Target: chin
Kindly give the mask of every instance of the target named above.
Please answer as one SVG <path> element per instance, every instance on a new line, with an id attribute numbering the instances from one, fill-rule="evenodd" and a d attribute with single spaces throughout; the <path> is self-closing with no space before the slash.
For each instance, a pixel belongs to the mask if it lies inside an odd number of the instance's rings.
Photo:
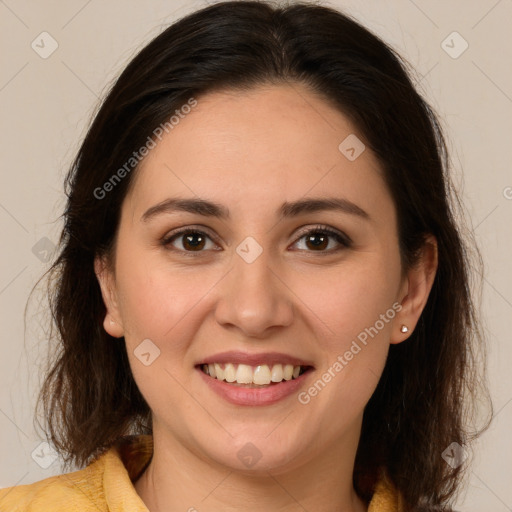
<path id="1" fill-rule="evenodd" d="M 246 432 L 244 436 L 237 436 L 236 440 L 232 439 L 228 447 L 220 453 L 210 453 L 210 457 L 216 460 L 217 462 L 230 468 L 234 471 L 255 475 L 268 476 L 268 471 L 284 472 L 299 464 L 297 457 L 299 453 L 297 447 L 293 447 L 289 442 L 284 444 L 281 440 L 270 440 L 267 433 L 264 437 L 259 434 L 252 436 Z"/>

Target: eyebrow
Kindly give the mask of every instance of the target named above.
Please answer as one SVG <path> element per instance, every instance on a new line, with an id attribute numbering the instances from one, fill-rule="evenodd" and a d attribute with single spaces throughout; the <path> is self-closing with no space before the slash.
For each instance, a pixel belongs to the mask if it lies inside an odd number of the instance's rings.
<path id="1" fill-rule="evenodd" d="M 370 215 L 360 207 L 354 203 L 344 198 L 337 198 L 330 197 L 326 198 L 313 198 L 301 199 L 296 201 L 283 203 L 277 212 L 281 218 L 289 218 L 298 216 L 302 214 L 323 211 L 340 211 L 366 220 L 370 220 Z M 169 198 L 148 209 L 141 217 L 141 221 L 146 222 L 160 214 L 179 212 L 186 212 L 208 217 L 215 217 L 221 219 L 230 219 L 230 214 L 229 209 L 222 205 L 214 202 L 196 198 Z"/>

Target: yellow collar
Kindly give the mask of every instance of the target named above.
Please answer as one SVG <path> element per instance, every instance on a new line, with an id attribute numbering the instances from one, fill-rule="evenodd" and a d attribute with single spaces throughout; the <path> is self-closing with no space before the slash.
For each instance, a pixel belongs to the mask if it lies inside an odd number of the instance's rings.
<path id="1" fill-rule="evenodd" d="M 31 484 L 0 489 L 0 510 L 10 511 L 25 510 L 52 510 L 52 512 L 67 512 L 72 509 L 84 512 L 148 512 L 147 508 L 132 484 L 142 473 L 150 462 L 153 451 L 153 438 L 149 435 L 139 435 L 137 436 L 126 436 L 118 440 L 112 447 L 84 469 L 47 478 Z M 402 508 L 399 495 L 394 486 L 385 477 L 378 482 L 367 512 L 401 512 Z"/>

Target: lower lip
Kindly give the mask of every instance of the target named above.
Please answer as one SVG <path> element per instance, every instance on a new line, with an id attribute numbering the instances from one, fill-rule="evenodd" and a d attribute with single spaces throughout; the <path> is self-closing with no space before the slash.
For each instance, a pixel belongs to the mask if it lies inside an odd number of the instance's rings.
<path id="1" fill-rule="evenodd" d="M 236 386 L 209 376 L 203 372 L 200 368 L 196 368 L 207 385 L 220 396 L 232 404 L 253 406 L 268 405 L 275 403 L 297 392 L 311 372 L 311 368 L 297 378 L 260 388 L 249 388 Z"/>

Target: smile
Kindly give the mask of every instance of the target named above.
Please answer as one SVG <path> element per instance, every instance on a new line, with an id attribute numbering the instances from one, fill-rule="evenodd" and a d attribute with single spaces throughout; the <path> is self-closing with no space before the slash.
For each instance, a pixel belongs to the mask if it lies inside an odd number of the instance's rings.
<path id="1" fill-rule="evenodd" d="M 271 366 L 263 364 L 252 366 L 244 364 L 224 363 L 201 364 L 201 370 L 207 375 L 218 380 L 237 385 L 244 385 L 247 387 L 252 387 L 267 386 L 289 380 L 296 379 L 306 371 L 308 367 L 298 365 L 286 364 L 275 364 Z"/>
<path id="2" fill-rule="evenodd" d="M 210 363 L 197 365 L 196 370 L 201 379 L 213 393 L 231 404 L 239 406 L 269 406 L 299 393 L 313 373 L 314 368 L 310 366 L 302 366 L 282 364 L 252 366 L 243 364 L 223 363 Z M 228 377 L 232 382 L 226 381 Z"/>

